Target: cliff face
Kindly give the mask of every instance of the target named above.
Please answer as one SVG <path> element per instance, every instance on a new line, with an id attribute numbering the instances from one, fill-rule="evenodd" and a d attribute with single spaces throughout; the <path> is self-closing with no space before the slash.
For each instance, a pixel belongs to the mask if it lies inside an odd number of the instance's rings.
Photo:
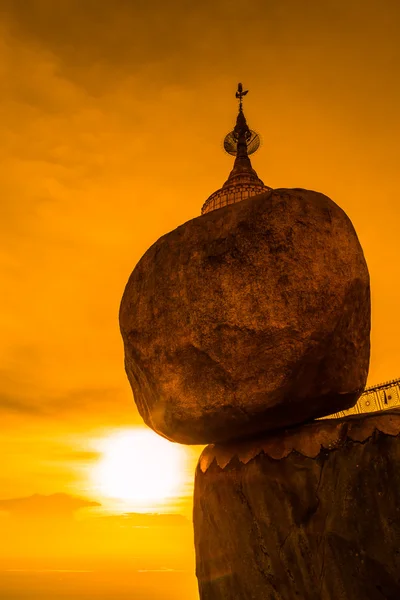
<path id="1" fill-rule="evenodd" d="M 398 600 L 400 596 L 400 409 L 385 412 L 321 421 L 249 442 L 207 447 L 203 453 L 196 472 L 194 502 L 194 521 L 197 573 L 201 600 Z"/>

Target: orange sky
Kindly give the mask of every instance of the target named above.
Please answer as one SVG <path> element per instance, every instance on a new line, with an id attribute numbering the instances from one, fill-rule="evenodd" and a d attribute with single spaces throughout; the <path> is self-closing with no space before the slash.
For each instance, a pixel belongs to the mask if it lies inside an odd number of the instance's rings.
<path id="1" fill-rule="evenodd" d="M 400 260 L 398 182 L 400 81 L 399 0 L 207 0 L 202 2 L 155 0 L 151 3 L 138 0 L 0 0 L 1 137 L 0 158 L 1 235 L 0 240 L 0 284 L 2 290 L 0 320 L 0 408 L 3 427 L 0 450 L 7 463 L 0 473 L 0 499 L 35 493 L 91 492 L 85 485 L 85 469 L 91 464 L 90 439 L 119 427 L 140 424 L 123 367 L 123 350 L 118 325 L 119 302 L 130 272 L 147 248 L 160 236 L 198 215 L 204 200 L 226 180 L 233 160 L 221 151 L 222 139 L 235 122 L 237 108 L 234 93 L 239 80 L 251 91 L 244 101 L 248 124 L 262 134 L 263 147 L 251 160 L 261 179 L 270 187 L 301 187 L 324 192 L 349 214 L 362 243 L 371 274 L 373 310 L 370 384 L 399 377 L 400 289 L 397 266 Z"/>

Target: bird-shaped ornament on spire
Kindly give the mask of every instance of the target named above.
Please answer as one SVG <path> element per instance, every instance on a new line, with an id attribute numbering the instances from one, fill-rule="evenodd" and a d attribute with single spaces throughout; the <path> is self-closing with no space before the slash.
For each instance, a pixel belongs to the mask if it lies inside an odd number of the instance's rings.
<path id="1" fill-rule="evenodd" d="M 248 91 L 249 90 L 243 91 L 243 88 L 242 83 L 239 83 L 238 85 L 238 89 L 236 93 L 236 98 L 240 99 L 239 100 L 239 109 L 241 112 L 242 108 L 242 100 L 243 96 L 247 95 Z"/>

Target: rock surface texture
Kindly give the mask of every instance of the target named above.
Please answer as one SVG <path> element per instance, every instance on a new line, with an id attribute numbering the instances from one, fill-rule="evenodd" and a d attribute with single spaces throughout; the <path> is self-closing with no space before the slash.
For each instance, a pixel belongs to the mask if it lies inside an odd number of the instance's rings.
<path id="1" fill-rule="evenodd" d="M 207 447 L 201 456 L 196 473 L 194 501 L 194 521 L 197 573 L 201 600 L 359 600 L 398 600 L 400 596 L 400 409 L 384 412 L 353 416 L 342 419 L 321 421 L 247 443 Z"/>
<path id="2" fill-rule="evenodd" d="M 370 305 L 369 276 L 363 252 L 351 222 L 341 208 L 321 193 L 297 189 L 279 189 L 211 212 L 188 222 L 159 239 L 145 254 L 134 269 L 124 292 L 120 312 L 120 325 L 124 343 L 126 370 L 139 411 L 145 422 L 157 432 L 175 441 L 191 444 L 222 442 L 300 423 L 352 407 L 365 387 L 369 363 Z"/>

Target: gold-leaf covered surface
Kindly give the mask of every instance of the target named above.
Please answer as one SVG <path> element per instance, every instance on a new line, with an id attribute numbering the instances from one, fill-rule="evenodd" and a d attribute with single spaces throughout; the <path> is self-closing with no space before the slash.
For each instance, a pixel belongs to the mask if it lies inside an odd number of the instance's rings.
<path id="1" fill-rule="evenodd" d="M 400 434 L 400 407 L 378 412 L 352 415 L 345 417 L 320 420 L 304 425 L 283 430 L 253 440 L 224 444 L 210 444 L 203 451 L 199 459 L 199 467 L 204 474 L 214 460 L 221 469 L 225 468 L 235 456 L 245 465 L 262 452 L 271 458 L 277 460 L 283 459 L 292 452 L 297 452 L 309 458 L 316 458 L 322 450 L 333 450 L 349 441 L 363 443 L 377 431 L 387 435 L 396 436 Z"/>

